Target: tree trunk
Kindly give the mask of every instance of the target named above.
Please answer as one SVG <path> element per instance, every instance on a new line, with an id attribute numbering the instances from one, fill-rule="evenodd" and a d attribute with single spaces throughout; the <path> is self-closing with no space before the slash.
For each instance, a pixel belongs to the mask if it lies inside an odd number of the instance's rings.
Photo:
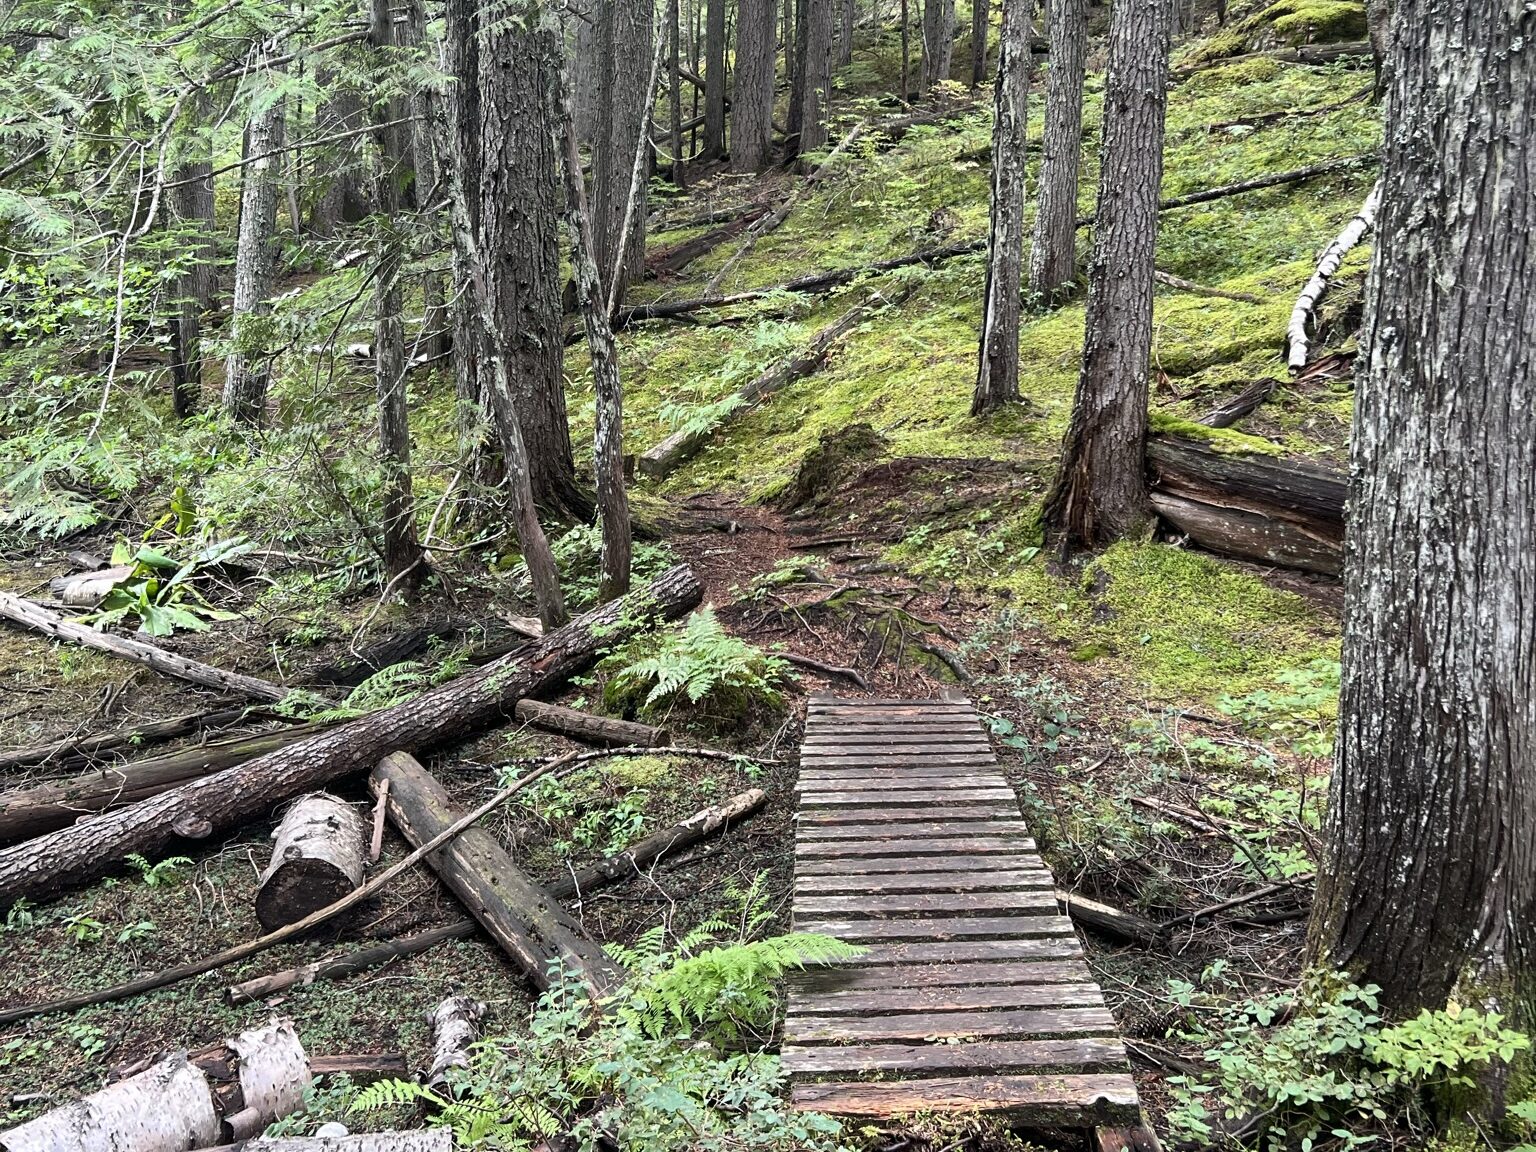
<path id="1" fill-rule="evenodd" d="M 910 79 L 910 21 L 909 0 L 900 0 L 899 12 L 900 30 L 900 56 L 899 81 L 900 88 L 899 99 L 904 105 L 911 99 Z"/>
<path id="2" fill-rule="evenodd" d="M 681 76 L 681 16 L 679 0 L 670 0 L 668 7 L 668 32 L 670 43 L 669 76 L 669 100 L 672 165 L 671 179 L 676 188 L 685 189 L 687 182 L 683 140 Z"/>
<path id="3" fill-rule="evenodd" d="M 276 803 L 367 768 L 393 750 L 413 751 L 457 740 L 508 716 L 516 700 L 551 688 L 654 619 L 676 619 L 698 604 L 703 590 L 686 566 L 678 566 L 661 575 L 642 593 L 599 608 L 486 667 L 439 686 L 410 701 L 344 725 L 222 773 L 191 782 L 126 809 L 0 851 L 0 910 L 22 897 L 41 899 L 111 871 L 130 852 L 156 856 L 175 840 L 178 827 L 195 818 L 218 830 L 259 818 Z"/>
<path id="4" fill-rule="evenodd" d="M 410 128 L 415 205 L 422 213 L 426 227 L 425 248 L 436 248 L 442 243 L 441 215 L 435 206 L 441 203 L 445 190 L 441 175 L 446 150 L 437 130 L 441 113 L 438 93 L 432 85 L 424 84 L 417 88 L 409 102 L 411 114 L 416 118 Z M 418 353 L 434 363 L 449 354 L 454 320 L 445 302 L 443 278 L 440 273 L 428 271 L 422 277 L 423 317 L 421 336 L 416 345 Z M 407 9 L 406 32 L 409 44 L 420 52 L 429 48 L 426 26 L 427 16 L 423 0 L 410 0 Z"/>
<path id="5" fill-rule="evenodd" d="M 973 0 L 972 9 L 971 42 L 971 88 L 978 91 L 986 80 L 987 40 L 990 15 L 990 0 Z M 1055 16 L 1054 10 L 1052 16 L 1053 20 Z"/>
<path id="6" fill-rule="evenodd" d="M 494 377 L 489 383 L 504 456 L 510 457 L 508 416 L 514 409 L 524 444 L 535 506 L 556 517 L 581 521 L 591 513 L 591 501 L 577 486 L 564 395 L 560 252 L 561 194 L 548 62 L 560 46 L 560 33 L 539 15 L 540 5 L 521 0 L 504 16 L 491 20 L 482 30 L 479 76 L 481 166 L 478 193 L 480 200 L 478 245 L 488 276 L 491 316 L 483 325 L 507 366 L 510 409 Z"/>
<path id="7" fill-rule="evenodd" d="M 995 88 L 995 109 L 991 169 L 991 203 L 986 282 L 976 381 L 971 408 L 975 416 L 1019 400 L 1019 343 L 1026 178 L 1026 116 L 1033 57 L 1030 47 L 1033 0 L 1003 0 L 1003 23 L 1000 38 L 1000 56 Z"/>
<path id="8" fill-rule="evenodd" d="M 1536 1011 L 1536 729 L 1536 406 L 1536 266 L 1528 239 L 1536 225 L 1536 61 L 1528 50 L 1531 14 L 1513 1 L 1475 10 L 1438 0 L 1400 0 L 1390 82 L 1376 251 L 1366 294 L 1353 439 L 1339 737 L 1328 811 L 1328 851 L 1319 878 L 1310 942 L 1313 958 L 1381 987 L 1382 1014 L 1399 1019 L 1468 993 L 1508 1014 L 1514 1027 L 1530 1029 Z"/>
<path id="9" fill-rule="evenodd" d="M 835 63 L 838 68 L 846 68 L 852 63 L 854 30 L 856 21 L 856 0 L 836 0 L 839 20 L 836 44 L 837 48 Z"/>
<path id="10" fill-rule="evenodd" d="M 1374 223 L 1379 204 L 1381 185 L 1378 181 L 1360 209 L 1339 234 L 1325 249 L 1313 273 L 1299 294 L 1287 327 L 1287 363 L 1292 376 L 1306 368 L 1310 344 L 1307 325 L 1316 307 L 1346 255 L 1367 235 Z"/>
<path id="11" fill-rule="evenodd" d="M 1094 248 L 1091 261 L 1083 361 L 1057 479 L 1045 504 L 1045 524 L 1064 552 L 1101 545 L 1143 529 L 1151 517 L 1143 463 L 1147 426 L 1148 368 L 1151 346 L 1155 247 L 1162 168 L 1171 0 L 1151 0 L 1144 4 L 1118 4 L 1112 11 Z"/>
<path id="12" fill-rule="evenodd" d="M 801 37 L 801 55 L 797 69 L 797 84 L 801 97 L 798 140 L 793 149 L 796 154 L 802 155 L 820 150 L 827 142 L 827 112 L 831 89 L 833 0 L 804 0 Z"/>
<path id="13" fill-rule="evenodd" d="M 663 747 L 671 743 L 671 734 L 667 729 L 593 714 L 570 708 L 524 698 L 515 707 L 515 717 L 524 723 L 589 743 L 615 747 L 634 746 Z"/>
<path id="14" fill-rule="evenodd" d="M 276 268 L 276 241 L 277 185 L 275 175 L 282 163 L 282 155 L 270 155 L 283 147 L 285 135 L 285 102 L 279 98 L 257 112 L 247 127 L 245 156 L 253 158 L 242 170 L 241 211 L 235 264 L 231 327 L 232 350 L 227 358 L 222 407 L 237 424 L 260 425 L 264 420 L 270 371 L 269 350 L 273 342 L 267 321 Z"/>
<path id="15" fill-rule="evenodd" d="M 794 38 L 792 50 L 786 42 L 786 53 L 793 56 L 793 65 L 788 74 L 789 94 L 785 115 L 786 131 L 786 157 L 792 157 L 798 152 L 805 102 L 805 62 L 808 50 L 808 33 L 807 8 L 811 0 L 794 0 Z"/>
<path id="16" fill-rule="evenodd" d="M 142 722 L 125 729 L 92 735 L 79 735 L 0 753 L 0 773 L 9 773 L 21 768 L 43 766 L 53 773 L 81 762 L 100 760 L 123 750 L 136 750 L 185 736 L 196 735 L 239 724 L 246 719 L 246 708 L 231 707 L 188 714 L 163 720 Z"/>
<path id="17" fill-rule="evenodd" d="M 573 59 L 573 110 L 579 142 L 585 146 L 594 147 L 599 116 L 599 94 L 603 64 L 600 55 L 603 6 L 590 5 L 575 13 L 574 20 L 576 26 Z"/>
<path id="18" fill-rule="evenodd" d="M 236 1148 L 213 1150 L 209 1152 L 453 1152 L 454 1144 L 452 1130 L 446 1126 L 419 1130 L 362 1134 L 333 1137 L 267 1137 L 245 1142 Z"/>
<path id="19" fill-rule="evenodd" d="M 62 780 L 0 794 L 0 844 L 26 840 L 75 823 L 83 816 L 126 806 L 167 791 L 195 778 L 208 776 L 307 739 L 332 724 L 314 723 L 222 740 Z"/>
<path id="20" fill-rule="evenodd" d="M 311 210 L 310 230 L 319 239 L 333 238 L 342 225 L 362 221 L 369 213 L 369 201 L 358 144 L 362 136 L 353 136 L 322 150 L 314 165 L 313 178 L 320 189 Z M 343 81 L 339 83 L 333 69 L 322 67 L 317 70 L 316 84 L 330 93 L 319 105 L 315 117 L 315 134 L 325 136 L 361 129 L 366 123 L 364 106 L 358 92 Z"/>
<path id="21" fill-rule="evenodd" d="M 725 151 L 726 107 L 726 42 L 727 0 L 707 0 L 705 36 L 705 55 L 704 134 L 700 159 L 706 162 L 719 159 Z M 770 47 L 769 68 L 771 73 L 772 52 Z"/>
<path id="22" fill-rule="evenodd" d="M 375 194 L 378 235 L 375 241 L 374 350 L 381 481 L 383 563 L 386 588 L 412 599 L 426 576 L 424 557 L 416 536 L 410 464 L 410 435 L 405 376 L 405 357 L 400 276 L 403 260 L 403 243 L 398 226 L 401 213 L 400 179 L 406 134 L 400 125 L 400 102 L 390 98 L 377 107 L 375 124 L 378 153 Z M 388 56 L 396 44 L 389 0 L 371 0 L 371 41 L 374 51 L 373 71 L 383 87 L 389 82 Z"/>
<path id="23" fill-rule="evenodd" d="M 1052 0 L 1049 33 L 1050 41 L 1042 163 L 1029 272 L 1029 294 L 1040 301 L 1059 294 L 1076 280 L 1075 242 L 1079 173 L 1082 149 L 1082 111 L 1086 61 L 1088 0 Z"/>
<path id="24" fill-rule="evenodd" d="M 1391 0 L 1366 0 L 1365 11 L 1368 38 L 1372 56 L 1375 79 L 1374 96 L 1378 101 L 1386 94 L 1391 80 L 1390 73 L 1392 29 L 1392 9 Z"/>
<path id="25" fill-rule="evenodd" d="M 650 117 L 649 84 L 653 46 L 652 0 L 611 0 L 599 8 L 603 13 L 600 59 L 599 120 L 594 157 L 592 210 L 599 276 L 612 298 L 623 300 L 629 281 L 642 277 L 645 240 L 643 201 L 620 251 L 635 155 L 644 141 Z"/>
<path id="26" fill-rule="evenodd" d="M 462 302 L 453 311 L 453 364 L 458 422 L 460 467 L 477 482 L 490 486 L 498 477 L 499 467 L 486 441 L 490 415 L 486 386 L 493 373 L 480 371 L 482 361 L 489 361 L 489 343 L 473 288 L 478 272 L 471 264 L 464 237 L 479 235 L 481 174 L 478 5 L 476 0 L 446 0 L 443 69 L 449 78 L 442 95 L 447 124 L 438 129 L 446 144 L 444 151 L 446 189 L 456 204 L 461 200 L 465 218 L 462 231 L 453 225 L 452 278 Z"/>
<path id="27" fill-rule="evenodd" d="M 319 792 L 301 797 L 290 806 L 274 833 L 274 846 L 269 865 L 260 877 L 255 904 L 256 917 L 266 932 L 294 923 L 350 893 L 362 884 L 368 847 L 366 824 L 353 808 L 328 793 Z"/>
<path id="28" fill-rule="evenodd" d="M 923 0 L 922 28 L 923 48 L 921 75 L 921 91 L 925 94 L 936 84 L 950 78 L 955 21 L 955 0 Z"/>
<path id="29" fill-rule="evenodd" d="M 192 102 L 191 127 L 183 144 L 187 154 L 176 171 L 170 206 L 184 236 L 191 262 L 175 282 L 176 314 L 172 323 L 172 394 L 174 415 L 184 419 L 200 407 L 203 359 L 201 341 L 202 316 L 210 308 L 216 288 L 215 203 L 210 141 L 203 138 L 205 102 L 199 98 Z"/>
<path id="30" fill-rule="evenodd" d="M 733 80 L 733 99 L 730 114 L 730 168 L 735 173 L 757 173 L 768 165 L 771 139 L 776 65 L 775 32 L 776 0 L 740 0 Z"/>
<path id="31" fill-rule="evenodd" d="M 596 413 L 594 436 L 594 470 L 602 536 L 601 573 L 597 598 L 602 604 L 628 591 L 631 573 L 632 535 L 629 507 L 624 484 L 622 442 L 622 387 L 608 304 L 597 270 L 593 232 L 582 178 L 578 143 L 561 61 L 551 62 L 550 71 L 556 82 L 554 98 L 559 111 L 565 153 L 563 163 L 567 228 L 570 234 L 572 267 L 578 304 L 583 316 L 595 383 Z M 672 9 L 676 16 L 677 2 L 673 0 Z"/>
<path id="32" fill-rule="evenodd" d="M 493 833 L 480 828 L 469 828 L 426 859 L 451 891 L 536 987 L 546 990 L 558 976 L 550 971 L 556 964 L 600 992 L 615 983 L 619 972 L 556 900 L 519 870 Z M 391 753 L 381 760 L 369 780 L 376 793 L 385 780 L 389 783 L 386 806 L 390 820 L 413 846 L 421 846 L 465 815 L 441 784 L 407 753 Z"/>

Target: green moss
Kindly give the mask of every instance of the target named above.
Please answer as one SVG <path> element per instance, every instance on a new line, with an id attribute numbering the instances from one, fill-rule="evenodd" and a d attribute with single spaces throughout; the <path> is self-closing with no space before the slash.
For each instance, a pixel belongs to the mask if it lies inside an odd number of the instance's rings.
<path id="1" fill-rule="evenodd" d="M 1283 454 L 1283 447 L 1263 438 L 1243 433 L 1230 428 L 1219 429 L 1154 410 L 1149 413 L 1149 424 L 1152 431 L 1200 440 L 1219 452 L 1260 454 L 1273 456 Z"/>
<path id="2" fill-rule="evenodd" d="M 1363 38 L 1367 32 L 1364 4 L 1355 0 L 1280 0 L 1262 15 L 1287 44 L 1325 43 Z"/>

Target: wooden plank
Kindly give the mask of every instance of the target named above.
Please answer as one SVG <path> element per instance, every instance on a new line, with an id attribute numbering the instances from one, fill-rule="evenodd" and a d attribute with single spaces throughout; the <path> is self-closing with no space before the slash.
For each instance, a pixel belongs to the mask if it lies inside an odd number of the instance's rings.
<path id="1" fill-rule="evenodd" d="M 1031 869 L 1042 866 L 1039 858 L 1024 850 L 1033 847 L 1032 842 L 1024 843 L 1014 842 L 1015 852 L 990 855 L 955 855 L 951 853 L 942 853 L 930 856 L 919 855 L 816 857 L 799 854 L 794 865 L 797 876 L 871 876 L 894 873 L 940 872 Z"/>
<path id="2" fill-rule="evenodd" d="M 792 991 L 851 991 L 948 987 L 979 987 L 995 985 L 1092 982 L 1092 976 L 1075 943 L 1052 941 L 1031 942 L 1055 948 L 1045 955 L 1060 955 L 1061 959 L 1030 959 L 902 965 L 895 964 L 870 967 L 815 967 L 790 974 L 788 984 Z"/>
<path id="3" fill-rule="evenodd" d="M 982 1111 L 1005 1114 L 1038 1127 L 1087 1127 L 1095 1123 L 1134 1122 L 1139 1118 L 1139 1106 L 1134 1079 L 1126 1074 L 1073 1075 L 1068 1074 L 959 1077 L 863 1084 L 813 1083 L 796 1085 L 791 1092 L 794 1107 L 840 1115 L 885 1117 L 914 1112 L 961 1112 Z"/>
<path id="4" fill-rule="evenodd" d="M 917 823 L 931 821 L 933 812 L 903 808 L 874 807 L 870 808 L 840 808 L 798 813 L 797 820 L 800 827 L 835 826 L 843 824 L 867 822 L 894 823 Z M 966 805 L 945 806 L 944 814 L 945 820 L 974 820 L 1019 819 L 1019 811 L 1016 805 L 1005 802 L 989 802 Z"/>
<path id="5" fill-rule="evenodd" d="M 821 965 L 805 975 L 851 971 L 878 973 L 889 968 L 979 962 L 1022 961 L 1081 958 L 1080 942 L 1066 918 L 1056 918 L 1054 930 L 1033 938 L 990 938 L 938 941 L 929 939 L 910 942 L 869 942 L 856 958 L 844 962 Z"/>
<path id="6" fill-rule="evenodd" d="M 1100 989 L 1093 983 L 1044 984 L 978 987 L 942 987 L 923 989 L 887 989 L 838 992 L 798 992 L 793 999 L 792 1009 L 798 1016 L 913 1013 L 928 1015 L 937 1012 L 995 1009 L 1102 1007 L 1104 1003 Z"/>
<path id="7" fill-rule="evenodd" d="M 925 917 L 945 917 L 980 912 L 1050 915 L 1059 914 L 1053 890 L 1045 891 L 1018 890 L 1014 891 L 932 891 L 919 893 L 839 896 L 809 895 L 794 897 L 794 908 L 797 915 L 838 915 L 849 917 L 882 919 L 900 916 Z"/>
<path id="8" fill-rule="evenodd" d="M 895 826 L 875 823 L 828 826 L 805 826 L 797 829 L 797 842 L 833 842 L 843 840 L 870 840 L 937 839 L 963 837 L 1028 836 L 1027 831 L 1021 821 L 994 820 L 990 821 L 938 821 L 930 823 Z"/>
<path id="9" fill-rule="evenodd" d="M 916 1071 L 931 1074 L 947 1074 L 970 1070 L 1003 1073 L 1017 1070 L 1081 1066 L 1117 1072 L 1126 1065 L 1126 1053 L 1119 1038 L 1087 1037 L 1082 1038 L 1014 1041 L 989 1041 L 966 1044 L 882 1044 L 816 1047 L 786 1046 L 781 1049 L 781 1062 L 786 1072 L 797 1078 L 843 1072 Z"/>
<path id="10" fill-rule="evenodd" d="M 798 876 L 795 883 L 796 900 L 803 896 L 849 894 L 868 894 L 935 891 L 956 892 L 1021 889 L 1054 890 L 1054 877 L 1046 868 L 906 874 L 888 873 L 871 876 Z"/>
<path id="11" fill-rule="evenodd" d="M 949 790 L 939 789 L 904 791 L 895 799 L 889 791 L 818 792 L 802 794 L 802 804 L 809 806 L 837 806 L 866 805 L 878 802 L 909 805 L 952 802 L 987 801 L 1009 800 L 1015 796 L 1010 788 L 958 788 Z"/>
<path id="12" fill-rule="evenodd" d="M 985 736 L 985 732 L 973 717 L 956 717 L 951 719 L 932 718 L 928 719 L 904 718 L 893 720 L 863 719 L 834 720 L 817 718 L 807 729 L 807 738 L 824 741 L 857 737 L 913 739 Z"/>
<path id="13" fill-rule="evenodd" d="M 949 732 L 915 732 L 908 726 L 888 729 L 876 729 L 868 733 L 852 732 L 833 732 L 819 726 L 807 733 L 801 745 L 802 749 L 813 749 L 819 752 L 829 751 L 834 752 L 847 745 L 874 744 L 891 748 L 960 746 L 966 748 L 979 747 L 991 751 L 991 744 L 987 737 L 978 729 Z"/>
<path id="14" fill-rule="evenodd" d="M 851 770 L 846 773 L 838 773 L 821 776 L 805 775 L 797 782 L 796 789 L 804 796 L 857 791 L 884 792 L 990 790 L 1001 794 L 1012 790 L 1002 778 L 991 774 L 956 776 L 865 775 L 863 770 Z"/>
<path id="15" fill-rule="evenodd" d="M 1011 855 L 1034 852 L 1035 843 L 1029 838 L 996 837 L 986 838 L 969 838 L 917 839 L 897 841 L 827 842 L 799 842 L 796 847 L 797 859 L 899 855 L 912 856 L 946 854 L 969 855 Z"/>
<path id="16" fill-rule="evenodd" d="M 875 749 L 852 755 L 841 756 L 818 754 L 801 754 L 800 765 L 805 768 L 900 767 L 925 765 L 931 767 L 936 766 L 981 768 L 996 771 L 998 761 L 988 752 L 942 754 L 930 751 L 906 753 Z"/>
<path id="17" fill-rule="evenodd" d="M 972 755 L 995 761 L 991 746 L 983 737 L 919 738 L 900 738 L 840 736 L 823 740 L 802 742 L 801 748 L 802 758 L 834 758 L 875 754 L 917 754 Z"/>
<path id="18" fill-rule="evenodd" d="M 1112 1034 L 1115 1024 L 1112 1015 L 1104 1007 L 1073 1007 L 987 1012 L 947 1012 L 884 1016 L 797 1016 L 793 1004 L 783 1026 L 786 1043 L 839 1043 L 857 1041 L 935 1040 L 968 1037 L 1010 1037 L 1020 1039 L 1034 1037 Z"/>
<path id="19" fill-rule="evenodd" d="M 802 919 L 796 914 L 796 931 L 821 933 L 854 943 L 872 943 L 902 941 L 921 942 L 938 942 L 968 938 L 1002 939 L 1058 936 L 1073 933 L 1071 922 L 1060 915 L 1025 915 L 1010 917 L 915 918 L 882 920 L 826 920 Z"/>
<path id="20" fill-rule="evenodd" d="M 892 721 L 904 719 L 973 719 L 976 715 L 973 709 L 966 705 L 931 702 L 924 705 L 853 707 L 831 709 L 812 706 L 807 709 L 807 727 L 813 727 L 823 719 L 855 719 L 867 722 L 873 720 Z"/>
<path id="21" fill-rule="evenodd" d="M 939 698 L 919 697 L 844 697 L 828 692 L 815 692 L 808 697 L 808 705 L 814 707 L 859 707 L 882 706 L 909 706 L 951 703 L 971 707 L 969 699 L 961 694 Z"/>

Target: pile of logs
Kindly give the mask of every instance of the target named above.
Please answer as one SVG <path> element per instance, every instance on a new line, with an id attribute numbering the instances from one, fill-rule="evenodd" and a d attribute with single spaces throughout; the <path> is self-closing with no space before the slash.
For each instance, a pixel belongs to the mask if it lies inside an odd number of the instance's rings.
<path id="1" fill-rule="evenodd" d="M 0 1012 L 0 1023 L 125 998 L 244 958 L 340 914 L 418 862 L 427 863 L 468 912 L 467 918 L 403 938 L 375 942 L 316 963 L 246 980 L 225 990 L 230 1004 L 260 1001 L 318 980 L 333 980 L 483 932 L 535 988 L 544 988 L 563 971 L 601 994 L 624 976 L 563 903 L 639 874 L 760 809 L 766 796 L 754 788 L 544 887 L 522 871 L 496 837 L 476 822 L 545 774 L 568 772 L 596 757 L 639 753 L 672 744 L 666 730 L 594 716 L 533 699 L 588 667 L 604 650 L 658 621 L 680 618 L 701 600 L 702 588 L 686 566 L 659 575 L 649 587 L 585 615 L 413 700 L 347 722 L 291 724 L 0 795 L 0 879 L 0 912 L 20 900 L 50 897 L 110 871 L 131 852 L 150 856 L 174 844 L 263 819 L 285 804 L 255 896 L 255 913 L 266 935 L 218 954 L 112 988 Z M 362 1075 L 404 1075 L 407 1065 L 398 1055 L 310 1061 L 290 1023 L 275 1021 L 202 1051 L 164 1053 L 129 1068 L 102 1090 L 0 1134 L 0 1152 L 238 1147 L 276 1152 L 333 1149 L 361 1152 L 435 1152 L 452 1146 L 447 1129 L 258 1140 L 267 1124 L 298 1109 L 313 1075 L 343 1070 Z M 413 754 L 513 720 L 607 749 L 542 763 L 472 812 L 465 812 Z M 0 593 L 0 615 L 59 640 L 84 644 L 196 683 L 268 702 L 287 694 L 281 686 L 221 671 L 148 645 L 83 628 L 32 602 Z M 462 1066 L 487 1006 L 457 994 L 429 1014 L 435 1045 L 418 1078 L 439 1091 L 453 1068 Z M 117 735 L 6 754 L 13 766 L 50 766 L 132 746 Z M 414 851 L 370 879 L 386 819 Z M 227 709 L 214 720 L 201 715 L 162 722 L 166 739 L 241 720 L 241 709 Z M 373 817 L 328 787 L 364 777 L 376 796 Z"/>

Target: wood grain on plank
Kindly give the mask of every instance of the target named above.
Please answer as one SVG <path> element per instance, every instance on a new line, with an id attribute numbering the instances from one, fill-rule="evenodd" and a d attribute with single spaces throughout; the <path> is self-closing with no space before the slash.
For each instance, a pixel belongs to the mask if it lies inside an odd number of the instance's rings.
<path id="1" fill-rule="evenodd" d="M 849 961 L 821 966 L 815 971 L 840 972 L 851 970 L 875 972 L 886 968 L 989 961 L 1064 959 L 1082 956 L 1080 943 L 1069 921 L 1060 918 L 1055 932 L 1033 937 L 963 939 L 949 941 L 924 940 L 903 942 L 877 941 L 869 942 L 857 957 Z"/>
<path id="2" fill-rule="evenodd" d="M 840 915 L 852 917 L 885 918 L 900 916 L 926 917 L 963 915 L 975 912 L 1021 914 L 1058 915 L 1058 907 L 1053 889 L 955 892 L 945 891 L 898 894 L 820 895 L 797 896 L 793 903 L 798 915 Z"/>
<path id="3" fill-rule="evenodd" d="M 1028 985 L 818 992 L 801 992 L 794 997 L 794 1010 L 799 1015 L 846 1015 L 860 1013 L 922 1013 L 995 1009 L 1078 1007 L 1099 1007 L 1103 1005 L 1102 993 L 1095 983 L 1051 984 Z"/>
<path id="4" fill-rule="evenodd" d="M 927 789 L 894 794 L 890 791 L 847 791 L 802 793 L 801 805 L 818 807 L 864 805 L 880 801 L 888 804 L 915 805 L 937 804 L 947 802 L 994 801 L 1012 799 L 1014 794 L 1010 788 L 988 788 Z"/>
<path id="5" fill-rule="evenodd" d="M 805 841 L 796 846 L 797 857 L 807 860 L 817 857 L 844 858 L 863 856 L 885 856 L 895 854 L 909 857 L 914 856 L 948 854 L 959 855 L 1012 855 L 1034 852 L 1034 842 L 1026 837 L 969 837 L 965 838 L 928 838 L 899 841 L 882 840 L 855 842 L 829 842 Z"/>
<path id="6" fill-rule="evenodd" d="M 872 876 L 798 876 L 795 882 L 795 896 L 872 894 L 933 891 L 958 892 L 1025 889 L 1029 890 L 1054 889 L 1054 876 L 1045 868 L 904 874 L 889 873 Z"/>
<path id="7" fill-rule="evenodd" d="M 1114 1017 L 1103 1007 L 1084 1007 L 998 1011 L 964 1011 L 882 1016 L 851 1015 L 833 1016 L 788 1015 L 784 1024 L 784 1036 L 788 1043 L 837 1043 L 866 1040 L 934 1040 L 967 1037 L 1042 1037 L 1081 1034 L 1113 1034 Z"/>
<path id="8" fill-rule="evenodd" d="M 1014 1041 L 987 1041 L 968 1044 L 880 1044 L 841 1046 L 785 1046 L 780 1053 L 783 1069 L 795 1078 L 841 1072 L 905 1071 L 944 1074 L 969 1070 L 991 1070 L 999 1073 L 1032 1068 L 1083 1066 L 1118 1072 L 1126 1065 L 1126 1052 L 1120 1039 L 1108 1037 L 1085 1037 L 1081 1038 Z"/>
<path id="9" fill-rule="evenodd" d="M 980 987 L 1011 984 L 1092 982 L 1092 976 L 1075 942 L 1057 941 L 1027 941 L 1052 947 L 1054 951 L 1042 950 L 1042 955 L 1061 958 L 910 964 L 893 964 L 828 968 L 819 966 L 791 974 L 788 981 L 791 991 L 859 991 L 875 989 L 904 989 L 946 987 Z"/>
<path id="10" fill-rule="evenodd" d="M 1096 1122 L 1133 1122 L 1140 1117 L 1135 1081 L 1127 1074 L 1069 1075 L 1051 1074 L 962 1077 L 863 1084 L 819 1083 L 796 1085 L 791 1092 L 794 1107 L 844 1115 L 889 1116 L 922 1111 L 983 1111 L 1013 1115 L 1035 1126 L 1086 1126 Z"/>
<path id="11" fill-rule="evenodd" d="M 858 943 L 895 941 L 932 942 L 971 938 L 1002 939 L 1074 935 L 1072 923 L 1063 916 L 1042 914 L 1007 917 L 977 917 L 844 920 L 795 919 L 797 930 L 835 936 L 846 941 Z"/>
<path id="12" fill-rule="evenodd" d="M 874 822 L 896 824 L 926 823 L 934 819 L 933 812 L 904 808 L 841 808 L 800 812 L 795 819 L 800 827 L 838 826 L 842 824 Z M 947 805 L 942 812 L 945 821 L 974 820 L 1020 819 L 1016 806 L 1003 802 Z"/>
<path id="13" fill-rule="evenodd" d="M 1040 867 L 1040 859 L 1027 850 L 1034 848 L 1032 842 L 1014 842 L 1014 851 L 983 855 L 969 855 L 940 852 L 934 855 L 899 855 L 807 857 L 802 853 L 795 866 L 796 875 L 804 877 L 829 875 L 850 876 L 936 872 L 1026 869 Z"/>

